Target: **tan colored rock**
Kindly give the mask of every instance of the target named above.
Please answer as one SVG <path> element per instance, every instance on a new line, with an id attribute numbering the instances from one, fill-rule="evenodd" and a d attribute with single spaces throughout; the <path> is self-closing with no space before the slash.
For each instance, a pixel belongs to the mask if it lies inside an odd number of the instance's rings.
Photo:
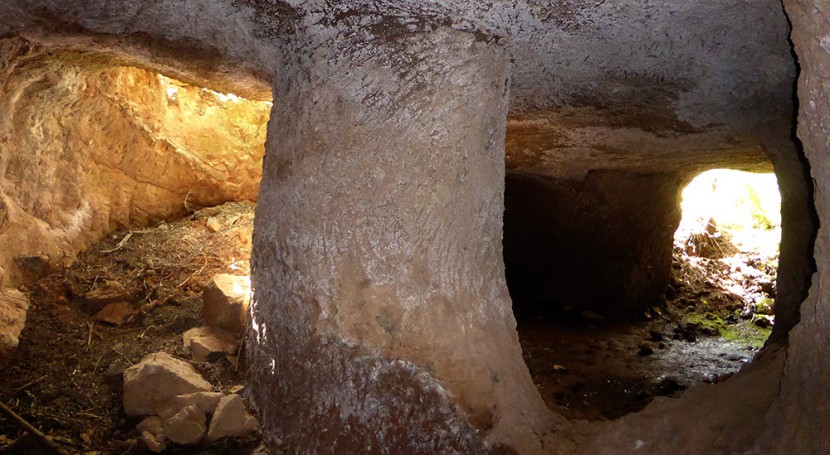
<path id="1" fill-rule="evenodd" d="M 205 289 L 203 296 L 203 318 L 208 326 L 224 329 L 236 333 L 242 333 L 247 325 L 247 312 L 250 290 L 250 278 L 225 274 L 216 274 Z"/>
<path id="2" fill-rule="evenodd" d="M 130 66 L 105 68 L 50 54 L 33 41 L 12 38 L 4 40 L 2 60 L 9 63 L 2 77 L 5 83 L 0 93 L 0 167 L 5 178 L 0 179 L 0 264 L 7 269 L 6 285 L 19 286 L 28 278 L 14 261 L 14 257 L 40 255 L 51 257 L 53 266 L 67 265 L 78 253 L 106 236 L 114 226 L 130 227 L 148 225 L 181 211 L 185 196 L 190 207 L 214 205 L 230 200 L 256 200 L 259 183 L 266 127 L 270 105 L 241 99 L 226 104 L 214 93 L 195 86 L 181 86 L 153 72 Z M 15 48 L 24 49 L 28 64 L 20 64 Z M 0 30 L 10 22 L 9 17 L 0 18 Z M 167 89 L 176 90 L 174 102 L 166 93 Z"/>
<path id="3" fill-rule="evenodd" d="M 142 431 L 140 439 L 150 451 L 157 453 L 164 451 L 167 448 L 166 443 L 166 439 L 163 435 L 161 436 L 156 436 L 151 433 L 147 431 Z"/>
<path id="4" fill-rule="evenodd" d="M 94 289 L 84 294 L 85 306 L 88 310 L 97 312 L 101 310 L 108 304 L 121 301 L 127 302 L 133 299 L 132 291 L 128 289 L 123 285 L 116 281 L 106 281 Z"/>
<path id="5" fill-rule="evenodd" d="M 233 333 L 222 329 L 204 326 L 201 327 L 193 328 L 183 332 L 182 336 L 183 346 L 187 349 L 191 349 L 191 343 L 194 338 L 210 336 L 211 337 L 216 337 L 229 342 L 235 342 L 237 338 Z"/>
<path id="6" fill-rule="evenodd" d="M 140 422 L 136 427 L 140 432 L 148 432 L 155 436 L 162 435 L 164 422 L 160 417 L 156 416 L 149 416 Z"/>
<path id="7" fill-rule="evenodd" d="M 189 364 L 181 360 L 176 359 L 165 353 L 160 352 L 145 356 L 140 362 L 124 371 L 123 387 L 124 393 L 123 401 L 125 412 L 129 415 L 147 415 L 156 414 L 161 409 L 170 408 L 178 395 L 211 390 L 212 386 L 200 376 L 198 372 Z"/>
<path id="8" fill-rule="evenodd" d="M 209 441 L 214 441 L 226 436 L 233 437 L 241 436 L 252 432 L 257 429 L 259 424 L 257 419 L 249 414 L 245 408 L 242 398 L 236 394 L 231 394 L 222 398 L 217 407 L 211 420 L 207 436 Z"/>
<path id="9" fill-rule="evenodd" d="M 205 224 L 208 230 L 213 233 L 219 232 L 223 227 L 222 223 L 215 217 L 208 217 Z"/>
<path id="10" fill-rule="evenodd" d="M 168 439 L 179 444 L 194 444 L 200 441 L 204 436 L 206 429 L 206 418 L 205 413 L 199 410 L 195 404 L 181 409 L 173 416 L 165 421 L 164 426 L 164 431 Z"/>
<path id="11" fill-rule="evenodd" d="M 198 411 L 208 414 L 213 414 L 219 402 L 224 396 L 224 394 L 220 392 L 197 392 L 193 393 L 176 396 L 175 405 L 179 409 L 190 406 L 195 406 Z"/>
<path id="12" fill-rule="evenodd" d="M 191 351 L 193 360 L 198 362 L 215 361 L 225 354 L 233 354 L 237 351 L 238 345 L 235 340 L 229 340 L 214 336 L 209 335 L 207 336 L 201 336 L 193 338 L 191 342 Z"/>
<path id="13" fill-rule="evenodd" d="M 95 314 L 94 319 L 97 321 L 117 326 L 123 324 L 135 311 L 132 305 L 128 302 L 117 302 L 106 305 L 102 310 Z"/>
<path id="14" fill-rule="evenodd" d="M 28 297 L 23 293 L 13 289 L 5 288 L 0 287 L 0 368 L 5 367 L 9 362 L 18 344 L 20 334 L 24 327 L 29 306 Z"/>

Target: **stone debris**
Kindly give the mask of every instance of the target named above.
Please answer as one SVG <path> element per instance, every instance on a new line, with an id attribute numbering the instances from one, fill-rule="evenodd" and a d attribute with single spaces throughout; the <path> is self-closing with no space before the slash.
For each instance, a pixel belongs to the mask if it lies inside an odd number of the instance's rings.
<path id="1" fill-rule="evenodd" d="M 189 330 L 183 333 L 183 343 L 186 348 L 190 349 L 194 361 L 200 362 L 215 361 L 223 356 L 236 354 L 239 347 L 239 343 L 233 334 L 224 330 L 210 327 L 201 327 Z"/>
<path id="2" fill-rule="evenodd" d="M 164 421 L 160 417 L 156 416 L 149 416 L 140 422 L 136 427 L 140 431 L 145 432 L 145 431 L 150 433 L 154 436 L 163 435 L 163 427 Z"/>
<path id="3" fill-rule="evenodd" d="M 117 326 L 123 324 L 135 311 L 131 303 L 122 301 L 122 302 L 111 303 L 105 306 L 102 310 L 95 314 L 94 319 L 97 321 Z"/>
<path id="4" fill-rule="evenodd" d="M 259 421 L 247 412 L 241 396 L 235 393 L 227 394 L 211 391 L 211 387 L 191 365 L 162 352 L 158 352 L 144 357 L 140 363 L 129 368 L 124 373 L 124 407 L 127 415 L 150 415 L 136 426 L 141 440 L 150 451 L 159 452 L 166 450 L 168 441 L 178 444 L 197 444 L 207 435 L 210 442 L 226 437 L 237 437 L 246 435 L 257 430 Z M 211 330 L 205 327 L 191 330 L 182 335 L 185 341 L 195 345 L 200 333 Z"/>
<path id="5" fill-rule="evenodd" d="M 97 312 L 101 310 L 108 304 L 116 302 L 128 302 L 134 299 L 131 291 L 127 289 L 120 283 L 116 281 L 106 281 L 94 289 L 86 293 L 84 297 L 86 310 L 92 312 Z"/>
<path id="6" fill-rule="evenodd" d="M 190 406 L 195 406 L 197 410 L 206 414 L 213 414 L 224 394 L 220 392 L 195 392 L 195 393 L 180 395 L 176 397 L 175 404 L 177 407 L 182 408 Z"/>
<path id="7" fill-rule="evenodd" d="M 212 390 L 211 384 L 204 380 L 191 365 L 162 352 L 158 352 L 146 356 L 137 364 L 124 371 L 123 384 L 124 394 L 123 401 L 125 412 L 129 415 L 148 415 L 157 414 L 160 410 L 171 407 L 178 395 Z"/>
<path id="8" fill-rule="evenodd" d="M 167 438 L 172 441 L 179 444 L 194 444 L 200 442 L 206 431 L 206 416 L 204 412 L 200 411 L 196 405 L 190 405 L 182 408 L 174 415 L 164 422 L 164 432 Z"/>
<path id="9" fill-rule="evenodd" d="M 141 421 L 136 427 L 140 433 L 142 442 L 153 452 L 160 452 L 166 449 L 166 436 L 163 429 L 163 420 L 157 416 L 150 416 Z"/>
<path id="10" fill-rule="evenodd" d="M 141 431 L 141 440 L 150 451 L 158 453 L 163 451 L 167 449 L 166 442 L 166 438 L 162 435 L 156 436 L 147 431 Z"/>
<path id="11" fill-rule="evenodd" d="M 214 441 L 226 436 L 235 437 L 242 436 L 256 430 L 258 426 L 258 420 L 249 414 L 245 408 L 241 395 L 231 394 L 222 398 L 217 407 L 211 420 L 207 436 L 209 441 Z"/>
<path id="12" fill-rule="evenodd" d="M 23 293 L 11 288 L 0 288 L 0 368 L 5 367 L 11 359 L 14 351 L 17 347 L 20 335 L 24 327 L 29 306 L 28 297 Z"/>
<path id="13" fill-rule="evenodd" d="M 235 352 L 237 345 L 234 341 L 229 342 L 220 338 L 211 336 L 198 337 L 193 339 L 191 345 L 191 351 L 194 361 L 200 362 L 213 361 L 217 360 L 226 354 L 231 354 Z"/>
<path id="14" fill-rule="evenodd" d="M 241 334 L 247 326 L 247 313 L 250 290 L 250 278 L 225 274 L 216 274 L 205 289 L 203 296 L 203 319 L 208 326 L 227 330 L 236 334 Z"/>
<path id="15" fill-rule="evenodd" d="M 216 218 L 214 217 L 208 217 L 205 224 L 207 228 L 210 232 L 215 233 L 219 232 L 223 227 L 222 223 Z"/>

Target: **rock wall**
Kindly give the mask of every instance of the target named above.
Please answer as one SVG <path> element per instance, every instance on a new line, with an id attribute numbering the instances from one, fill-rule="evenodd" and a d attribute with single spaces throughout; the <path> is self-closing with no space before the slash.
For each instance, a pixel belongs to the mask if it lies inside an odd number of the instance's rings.
<path id="1" fill-rule="evenodd" d="M 830 412 L 824 404 L 830 397 L 827 379 L 830 368 L 825 360 L 830 350 L 830 305 L 823 287 L 830 277 L 826 262 L 830 249 L 830 239 L 822 227 L 816 236 L 814 252 L 817 270 L 812 279 L 789 283 L 793 290 L 809 288 L 809 295 L 800 306 L 800 317 L 785 314 L 784 322 L 793 326 L 787 337 L 767 346 L 763 354 L 739 374 L 720 385 L 697 387 L 678 400 L 657 400 L 642 412 L 621 419 L 602 432 L 589 447 L 588 453 L 614 454 L 635 453 L 658 454 L 681 451 L 688 453 L 829 453 L 830 443 L 827 432 L 830 427 Z M 830 176 L 830 159 L 825 155 L 830 142 L 827 132 L 830 121 L 830 89 L 825 82 L 830 76 L 830 8 L 822 1 L 786 0 L 784 5 L 793 27 L 792 38 L 801 71 L 798 83 L 799 108 L 797 133 L 811 170 L 818 226 L 826 223 L 830 208 L 827 181 Z M 802 211 L 791 208 L 783 216 L 798 216 L 807 223 L 792 230 L 789 248 L 802 249 L 812 245 L 812 220 Z M 810 199 L 809 191 L 798 184 L 782 189 L 782 197 L 793 197 L 795 207 Z M 802 255 L 792 256 L 794 267 L 803 273 L 809 269 L 809 261 Z M 793 178 L 805 164 L 796 165 L 789 161 L 789 178 Z"/>
<path id="2" fill-rule="evenodd" d="M 223 102 L 221 95 L 178 83 L 141 69 L 108 66 L 83 55 L 52 53 L 21 39 L 0 40 L 0 54 L 5 62 L 0 90 L 0 176 L 0 265 L 5 271 L 5 284 L 15 287 L 44 271 L 44 261 L 53 266 L 66 266 L 77 253 L 113 230 L 145 225 L 187 212 L 187 206 L 196 208 L 232 200 L 256 200 L 269 106 L 240 100 Z"/>
<path id="3" fill-rule="evenodd" d="M 588 310 L 610 319 L 638 319 L 650 307 L 664 303 L 664 294 L 670 280 L 673 235 L 680 220 L 679 199 L 681 177 L 674 175 L 642 175 L 620 172 L 601 171 L 588 174 L 584 180 L 569 180 L 538 176 L 508 175 L 505 188 L 504 253 L 507 280 L 516 312 L 553 315 L 575 316 L 582 310 Z"/>

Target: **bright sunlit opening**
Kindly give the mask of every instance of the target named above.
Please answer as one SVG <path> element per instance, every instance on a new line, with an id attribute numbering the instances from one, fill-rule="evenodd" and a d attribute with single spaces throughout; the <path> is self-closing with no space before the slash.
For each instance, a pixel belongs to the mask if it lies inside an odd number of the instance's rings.
<path id="1" fill-rule="evenodd" d="M 694 179 L 682 192 L 682 220 L 675 236 L 675 245 L 688 248 L 690 238 L 696 235 L 720 235 L 740 252 L 757 254 L 767 258 L 777 258 L 781 233 L 780 194 L 776 177 L 773 173 L 754 173 L 723 169 L 706 171 Z"/>

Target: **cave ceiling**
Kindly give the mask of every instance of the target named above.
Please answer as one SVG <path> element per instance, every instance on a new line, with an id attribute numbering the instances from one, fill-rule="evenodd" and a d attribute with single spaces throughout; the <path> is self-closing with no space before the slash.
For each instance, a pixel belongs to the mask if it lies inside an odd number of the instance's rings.
<path id="1" fill-rule="evenodd" d="M 635 172 L 690 172 L 718 165 L 758 170 L 767 169 L 766 156 L 789 139 L 793 111 L 792 90 L 796 70 L 788 40 L 789 26 L 778 0 L 623 0 L 499 1 L 423 0 L 347 1 L 204 0 L 189 2 L 163 2 L 147 0 L 107 1 L 9 0 L 0 5 L 0 36 L 19 36 L 52 51 L 95 53 L 120 64 L 128 63 L 162 72 L 188 82 L 257 99 L 270 97 L 269 79 L 279 70 L 282 40 L 297 28 L 353 27 L 369 39 L 395 39 L 395 34 L 416 32 L 427 27 L 446 26 L 475 33 L 482 40 L 497 40 L 511 56 L 509 119 L 507 129 L 506 152 L 508 172 L 578 178 L 593 170 L 619 170 Z"/>

